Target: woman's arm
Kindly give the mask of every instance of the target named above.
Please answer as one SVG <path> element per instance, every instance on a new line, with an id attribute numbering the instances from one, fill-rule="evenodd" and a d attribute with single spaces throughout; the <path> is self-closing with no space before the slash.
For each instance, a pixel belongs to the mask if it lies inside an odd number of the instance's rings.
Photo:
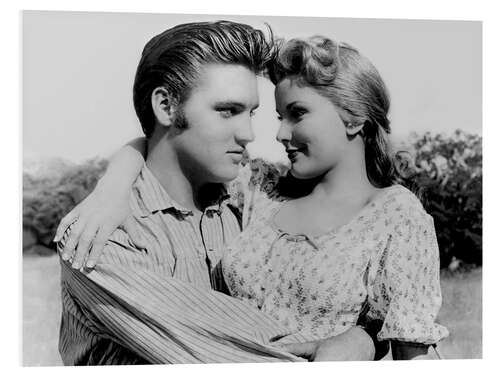
<path id="1" fill-rule="evenodd" d="M 375 355 L 375 347 L 372 339 L 361 327 L 355 326 L 343 333 L 326 339 L 301 343 L 286 344 L 282 345 L 283 349 L 294 355 L 308 359 L 310 361 L 358 361 L 373 360 Z"/>
<path id="2" fill-rule="evenodd" d="M 130 212 L 129 199 L 131 188 L 143 165 L 146 153 L 146 138 L 137 138 L 125 145 L 112 156 L 106 171 L 90 195 L 80 203 L 62 219 L 57 229 L 54 241 L 59 242 L 68 228 L 71 226 L 71 230 L 65 241 L 62 251 L 62 259 L 67 260 L 72 259 L 72 268 L 81 268 L 87 255 L 86 267 L 92 268 L 95 264 L 101 253 L 105 243 L 113 231 L 124 222 Z"/>
<path id="3" fill-rule="evenodd" d="M 379 265 L 370 269 L 368 278 L 374 280 L 368 286 L 370 314 L 383 317 L 384 323 L 377 336 L 380 341 L 390 341 L 392 350 L 393 359 L 427 359 L 438 358 L 428 355 L 428 347 L 438 342 L 448 335 L 448 331 L 436 321 L 441 304 L 439 249 L 432 218 L 425 212 L 416 198 L 408 197 L 401 197 L 399 216 L 394 215 L 393 225 L 387 228 L 390 232 L 390 241 L 378 254 L 372 264 Z"/>

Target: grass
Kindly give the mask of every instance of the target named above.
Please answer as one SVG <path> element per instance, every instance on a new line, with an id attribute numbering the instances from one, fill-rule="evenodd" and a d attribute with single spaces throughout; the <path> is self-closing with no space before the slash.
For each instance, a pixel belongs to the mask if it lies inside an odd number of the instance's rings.
<path id="1" fill-rule="evenodd" d="M 441 280 L 443 303 L 438 319 L 439 322 L 447 327 L 450 332 L 450 336 L 441 343 L 440 348 L 445 358 L 450 359 L 473 359 L 482 358 L 482 269 L 478 268 L 464 273 L 454 273 L 456 274 L 442 273 Z"/>
<path id="2" fill-rule="evenodd" d="M 60 293 L 60 268 L 57 256 L 39 256 L 35 255 L 23 258 L 23 366 L 44 366 L 63 365 L 58 352 L 58 336 L 61 310 Z"/>
<path id="3" fill-rule="evenodd" d="M 24 256 L 23 264 L 23 365 L 28 366 L 46 366 L 63 365 L 57 348 L 60 317 L 60 302 L 59 279 L 60 275 L 59 264 L 57 256 Z M 451 335 L 440 344 L 440 350 L 446 359 L 482 358 L 482 269 L 476 269 L 466 273 L 451 274 L 443 273 L 442 279 L 443 304 L 438 320 L 449 329 Z"/>

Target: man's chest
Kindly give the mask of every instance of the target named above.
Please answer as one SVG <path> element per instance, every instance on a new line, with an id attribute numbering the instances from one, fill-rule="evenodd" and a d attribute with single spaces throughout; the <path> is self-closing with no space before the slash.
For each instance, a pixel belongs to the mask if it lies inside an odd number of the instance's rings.
<path id="1" fill-rule="evenodd" d="M 204 287 L 211 287 L 214 283 L 214 273 L 218 273 L 216 269 L 224 253 L 227 244 L 235 238 L 240 232 L 238 220 L 231 210 L 227 209 L 221 212 L 210 212 L 199 215 L 181 215 L 171 212 L 156 213 L 145 219 L 142 224 L 150 230 L 150 242 L 151 248 L 148 256 L 153 257 L 155 262 L 171 264 L 170 270 L 171 276 Z"/>

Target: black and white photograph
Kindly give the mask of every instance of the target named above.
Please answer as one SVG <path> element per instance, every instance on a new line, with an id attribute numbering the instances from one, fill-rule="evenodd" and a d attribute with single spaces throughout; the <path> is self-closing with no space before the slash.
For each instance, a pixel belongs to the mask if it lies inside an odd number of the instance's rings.
<path id="1" fill-rule="evenodd" d="M 476 20 L 362 18 L 26 10 L 21 12 L 22 88 L 22 366 L 70 366 L 179 364 L 483 359 L 483 22 Z"/>

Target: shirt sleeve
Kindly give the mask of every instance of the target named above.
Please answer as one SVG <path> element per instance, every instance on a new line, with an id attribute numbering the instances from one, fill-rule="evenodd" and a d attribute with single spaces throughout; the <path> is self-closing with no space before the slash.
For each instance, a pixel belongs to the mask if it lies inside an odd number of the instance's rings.
<path id="1" fill-rule="evenodd" d="M 301 361 L 296 357 L 271 346 L 270 342 L 288 333 L 273 319 L 256 309 L 251 309 L 239 300 L 211 290 L 201 290 L 191 285 L 151 269 L 148 265 L 148 259 L 142 251 L 126 247 L 124 243 L 109 240 L 100 262 L 93 270 L 87 273 L 73 269 L 63 261 L 62 278 L 73 298 L 88 315 L 99 335 L 107 337 L 152 363 L 195 363 Z"/>
<path id="2" fill-rule="evenodd" d="M 395 214 L 394 220 L 395 224 L 388 235 L 388 242 L 376 261 L 375 274 L 370 277 L 373 281 L 369 288 L 369 302 L 376 315 L 383 320 L 383 325 L 377 336 L 379 340 L 394 340 L 425 344 L 434 344 L 448 335 L 446 328 L 436 323 L 436 318 L 440 308 L 442 299 L 441 295 L 439 273 L 439 252 L 432 217 L 425 212 L 422 207 L 415 207 L 410 210 Z"/>

